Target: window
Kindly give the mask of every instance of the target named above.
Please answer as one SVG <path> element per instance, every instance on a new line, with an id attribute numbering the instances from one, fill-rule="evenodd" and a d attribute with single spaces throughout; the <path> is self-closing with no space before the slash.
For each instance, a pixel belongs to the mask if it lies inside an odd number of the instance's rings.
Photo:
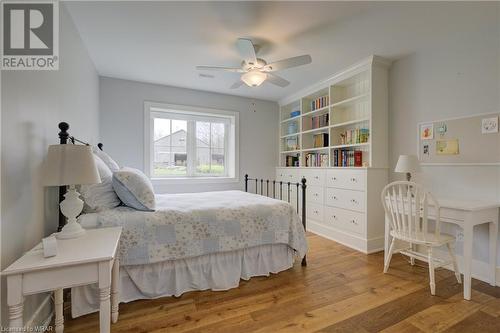
<path id="1" fill-rule="evenodd" d="M 213 180 L 218 179 L 236 179 L 237 151 L 237 136 L 238 116 L 236 112 L 207 109 L 192 107 L 168 105 L 145 102 L 145 160 L 146 170 L 152 179 L 202 179 L 209 178 Z"/>

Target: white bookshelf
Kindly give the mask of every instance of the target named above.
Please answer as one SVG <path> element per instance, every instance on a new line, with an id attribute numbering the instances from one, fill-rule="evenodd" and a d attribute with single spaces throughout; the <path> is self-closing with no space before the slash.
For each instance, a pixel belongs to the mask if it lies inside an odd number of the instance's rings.
<path id="1" fill-rule="evenodd" d="M 297 182 L 304 176 L 307 180 L 307 226 L 308 230 L 366 253 L 375 252 L 384 248 L 384 214 L 380 199 L 380 192 L 388 180 L 388 72 L 389 62 L 377 56 L 372 56 L 337 74 L 302 91 L 287 97 L 280 101 L 279 145 L 280 151 L 279 165 L 276 170 L 276 180 Z M 362 162 L 361 166 L 337 166 L 334 160 L 335 150 L 354 151 L 361 151 Z M 368 132 L 368 139 L 362 142 L 342 140 L 341 135 L 350 130 L 358 134 L 360 128 Z M 326 163 L 322 166 L 306 166 L 306 156 L 311 153 L 324 154 Z M 318 128 L 313 127 L 312 118 L 328 114 L 328 124 Z M 328 140 L 323 147 L 315 147 L 314 135 L 328 134 Z M 314 110 L 310 102 L 323 96 L 329 101 Z M 298 162 L 297 166 L 286 166 L 287 156 L 297 156 Z M 301 115 L 290 119 L 290 112 L 299 110 Z M 296 144 L 292 150 L 287 142 L 290 138 Z M 296 124 L 288 128 L 292 121 Z"/>
<path id="2" fill-rule="evenodd" d="M 358 150 L 362 152 L 362 167 L 387 167 L 387 161 L 387 74 L 388 62 L 378 56 L 371 57 L 312 87 L 287 98 L 280 105 L 280 167 L 311 167 L 306 165 L 306 152 L 319 152 L 328 154 L 328 163 L 320 167 L 335 167 L 334 154 L 335 149 L 342 149 L 346 151 Z M 368 133 L 368 140 L 364 142 L 355 141 L 343 142 L 341 136 L 344 132 L 359 129 L 365 129 Z M 328 125 L 317 128 L 312 126 L 312 118 L 328 114 Z M 323 148 L 314 145 L 314 136 L 323 133 L 328 134 L 329 139 Z M 311 102 L 318 98 L 323 96 L 327 97 L 328 103 L 316 109 L 311 109 Z M 286 164 L 286 155 L 298 156 L 298 165 L 290 166 Z M 291 111 L 300 111 L 300 115 L 292 118 L 290 116 Z M 292 150 L 291 146 L 297 148 Z"/>

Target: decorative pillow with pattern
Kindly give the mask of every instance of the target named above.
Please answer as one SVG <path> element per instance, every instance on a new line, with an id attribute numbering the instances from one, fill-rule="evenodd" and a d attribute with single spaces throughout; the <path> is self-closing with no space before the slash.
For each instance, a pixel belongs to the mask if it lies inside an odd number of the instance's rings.
<path id="1" fill-rule="evenodd" d="M 137 169 L 125 167 L 113 173 L 113 187 L 118 196 L 125 205 L 141 211 L 154 211 L 156 206 L 154 192 L 152 184 L 149 178 L 144 173 Z"/>
<path id="2" fill-rule="evenodd" d="M 97 147 L 96 146 L 92 146 L 92 150 L 94 154 L 98 156 L 109 168 L 112 172 L 117 172 L 120 168 L 119 166 L 108 154 Z"/>
<path id="3" fill-rule="evenodd" d="M 113 188 L 112 181 L 112 173 L 108 166 L 96 155 L 94 153 L 94 159 L 101 179 L 101 183 L 88 185 L 81 185 L 79 191 L 84 202 L 84 213 L 98 212 L 116 207 L 121 203 Z"/>

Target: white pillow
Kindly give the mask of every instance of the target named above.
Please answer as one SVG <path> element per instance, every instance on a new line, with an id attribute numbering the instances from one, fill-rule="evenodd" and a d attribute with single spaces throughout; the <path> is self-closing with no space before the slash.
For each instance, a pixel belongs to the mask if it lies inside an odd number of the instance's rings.
<path id="1" fill-rule="evenodd" d="M 101 183 L 89 185 L 80 185 L 80 194 L 85 204 L 83 209 L 84 213 L 97 212 L 117 207 L 121 202 L 114 190 L 112 184 L 112 173 L 109 167 L 98 156 L 94 154 L 95 162 L 101 179 Z"/>
<path id="2" fill-rule="evenodd" d="M 143 211 L 155 211 L 155 199 L 153 187 L 151 181 L 144 173 L 137 169 L 125 167 L 118 171 L 113 173 L 113 188 L 118 196 L 125 205 Z"/>
<path id="3" fill-rule="evenodd" d="M 108 154 L 97 147 L 96 146 L 92 146 L 92 150 L 94 154 L 98 156 L 109 168 L 111 172 L 115 172 L 119 170 L 120 168 L 119 166 Z"/>

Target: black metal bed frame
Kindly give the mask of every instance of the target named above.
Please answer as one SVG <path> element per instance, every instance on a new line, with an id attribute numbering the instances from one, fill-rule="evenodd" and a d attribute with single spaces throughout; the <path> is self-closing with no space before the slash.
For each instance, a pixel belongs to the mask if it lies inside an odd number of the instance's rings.
<path id="1" fill-rule="evenodd" d="M 301 214 L 301 218 L 304 229 L 305 232 L 306 228 L 306 189 L 307 187 L 305 178 L 302 178 L 301 181 L 296 183 L 279 181 L 274 180 L 253 178 L 249 178 L 248 174 L 245 174 L 245 192 L 248 192 L 249 186 L 249 181 L 255 182 L 255 189 L 254 193 L 262 195 L 276 199 L 283 200 L 283 186 L 285 186 L 286 193 L 285 198 L 288 203 L 291 203 L 291 192 L 293 187 L 296 186 L 296 211 Z M 302 266 L 306 266 L 307 264 L 306 256 L 305 255 L 302 261 Z M 279 185 L 279 197 L 277 197 L 276 189 L 276 185 Z M 269 185 L 272 184 L 272 197 L 270 194 Z M 299 192 L 299 186 L 302 189 Z M 300 192 L 302 193 L 300 201 Z M 298 205 L 301 201 L 301 206 Z M 259 186 L 260 188 L 260 194 L 259 191 Z"/>

